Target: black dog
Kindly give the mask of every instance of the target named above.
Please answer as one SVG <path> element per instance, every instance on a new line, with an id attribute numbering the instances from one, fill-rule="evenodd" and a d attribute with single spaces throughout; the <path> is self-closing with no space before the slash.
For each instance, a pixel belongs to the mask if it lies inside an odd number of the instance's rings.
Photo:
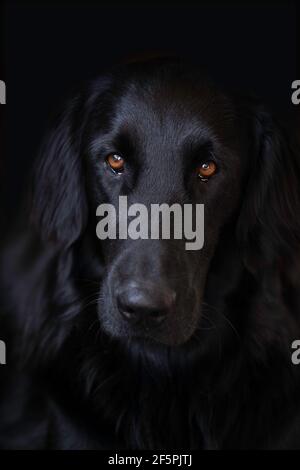
<path id="1" fill-rule="evenodd" d="M 90 83 L 70 100 L 45 139 L 35 175 L 29 228 L 5 250 L 1 283 L 6 294 L 7 313 L 4 317 L 10 346 L 14 341 L 14 354 L 9 356 L 2 399 L 0 440 L 2 448 L 119 449 L 187 448 L 192 449 L 253 448 L 300 448 L 300 370 L 291 361 L 291 342 L 300 337 L 300 267 L 299 263 L 300 229 L 300 163 L 284 132 L 265 109 L 253 99 L 246 99 L 225 93 L 205 79 L 197 69 L 180 61 L 159 59 L 120 67 Z M 120 194 L 128 196 L 128 203 L 205 204 L 205 240 L 203 250 L 186 251 L 184 240 L 99 240 L 96 235 L 96 207 L 103 202 L 117 205 Z"/>

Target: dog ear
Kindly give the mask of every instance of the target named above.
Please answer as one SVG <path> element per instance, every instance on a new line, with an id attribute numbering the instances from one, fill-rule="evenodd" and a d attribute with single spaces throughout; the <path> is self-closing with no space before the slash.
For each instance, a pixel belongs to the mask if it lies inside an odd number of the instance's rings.
<path id="1" fill-rule="evenodd" d="M 33 204 L 31 213 L 33 224 L 43 240 L 51 241 L 62 246 L 70 246 L 79 238 L 87 222 L 87 210 L 82 163 L 80 156 L 80 145 L 82 129 L 82 118 L 80 98 L 76 97 L 69 102 L 64 111 L 55 119 L 55 123 L 48 132 L 42 144 L 33 181 Z"/>
<path id="2" fill-rule="evenodd" d="M 245 255 L 245 263 L 251 271 L 257 271 L 278 262 L 282 256 L 293 256 L 295 248 L 299 247 L 300 239 L 300 155 L 282 127 L 276 122 L 267 110 L 256 104 L 250 110 L 249 115 L 252 129 L 252 155 L 250 155 L 249 179 L 237 228 L 237 237 Z"/>

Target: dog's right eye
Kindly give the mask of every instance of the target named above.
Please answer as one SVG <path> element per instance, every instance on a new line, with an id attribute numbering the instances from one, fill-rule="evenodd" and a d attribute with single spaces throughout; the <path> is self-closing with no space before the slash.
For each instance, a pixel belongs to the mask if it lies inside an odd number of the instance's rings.
<path id="1" fill-rule="evenodd" d="M 111 170 L 115 173 L 119 174 L 123 172 L 124 171 L 125 161 L 120 155 L 116 154 L 109 154 L 107 158 L 106 157 L 106 161 Z"/>

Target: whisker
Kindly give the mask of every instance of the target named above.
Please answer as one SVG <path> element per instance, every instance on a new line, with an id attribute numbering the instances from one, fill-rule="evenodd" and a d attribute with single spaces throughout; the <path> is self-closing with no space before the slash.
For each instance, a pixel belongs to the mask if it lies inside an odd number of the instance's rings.
<path id="1" fill-rule="evenodd" d="M 205 302 L 203 302 L 203 305 L 209 309 L 213 310 L 215 312 L 223 318 L 225 318 L 224 319 L 233 331 L 239 340 L 240 342 L 241 338 L 241 337 L 237 330 L 232 323 L 223 312 L 219 311 L 216 307 Z"/>

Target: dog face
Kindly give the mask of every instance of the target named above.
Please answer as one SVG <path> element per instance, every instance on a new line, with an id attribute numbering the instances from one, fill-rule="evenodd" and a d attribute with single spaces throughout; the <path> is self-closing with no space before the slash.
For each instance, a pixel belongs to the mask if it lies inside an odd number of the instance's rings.
<path id="1" fill-rule="evenodd" d="M 243 189 L 247 183 L 247 191 L 253 193 L 249 181 L 258 157 L 263 131 L 261 121 L 250 122 L 250 118 L 241 114 L 234 101 L 201 77 L 195 70 L 184 67 L 177 63 L 158 62 L 128 66 L 92 83 L 69 104 L 59 124 L 46 141 L 47 159 L 42 160 L 37 183 L 35 215 L 44 236 L 69 249 L 88 232 L 98 247 L 93 259 L 105 266 L 99 284 L 98 316 L 101 326 L 109 335 L 122 338 L 140 338 L 170 345 L 185 343 L 194 335 L 203 320 L 203 303 L 207 301 L 207 287 L 217 252 L 223 256 L 223 264 L 227 254 L 222 247 L 224 232 L 236 244 L 236 228 L 238 219 L 251 217 L 255 211 L 262 210 L 264 200 L 261 190 L 254 203 L 254 209 L 248 205 Z M 118 208 L 119 196 L 126 196 L 128 205 L 139 203 L 150 209 L 151 204 L 178 204 L 182 207 L 186 204 L 204 204 L 204 247 L 199 250 L 186 250 L 186 239 L 134 239 L 96 240 L 96 210 L 99 204 L 108 203 Z M 246 205 L 247 214 L 239 215 L 240 207 Z M 45 208 L 41 207 L 47 194 L 49 203 Z M 246 228 L 248 222 L 244 221 L 244 240 L 248 236 Z M 210 291 L 213 298 L 214 284 L 210 281 Z M 258 180 L 262 178 L 263 168 L 257 175 Z"/>
<path id="2" fill-rule="evenodd" d="M 106 275 L 102 283 L 99 307 L 99 317 L 105 329 L 113 335 L 128 336 L 132 335 L 145 336 L 167 344 L 176 344 L 186 341 L 194 332 L 201 316 L 201 307 L 208 268 L 222 227 L 233 213 L 240 197 L 242 165 L 241 153 L 236 142 L 236 119 L 234 108 L 226 98 L 210 88 L 207 84 L 196 83 L 187 77 L 157 76 L 155 70 L 146 77 L 130 76 L 122 84 L 122 92 L 114 102 L 101 109 L 101 97 L 91 124 L 93 131 L 88 134 L 85 150 L 88 180 L 89 184 L 87 188 L 94 210 L 103 201 L 117 207 L 119 195 L 127 196 L 128 205 L 141 203 L 151 210 L 151 204 L 193 204 L 205 204 L 205 243 L 201 250 L 186 250 L 185 240 L 135 240 L 129 239 L 103 241 L 103 251 L 106 268 Z M 201 178 L 200 172 L 207 167 L 212 167 L 212 175 Z"/>

